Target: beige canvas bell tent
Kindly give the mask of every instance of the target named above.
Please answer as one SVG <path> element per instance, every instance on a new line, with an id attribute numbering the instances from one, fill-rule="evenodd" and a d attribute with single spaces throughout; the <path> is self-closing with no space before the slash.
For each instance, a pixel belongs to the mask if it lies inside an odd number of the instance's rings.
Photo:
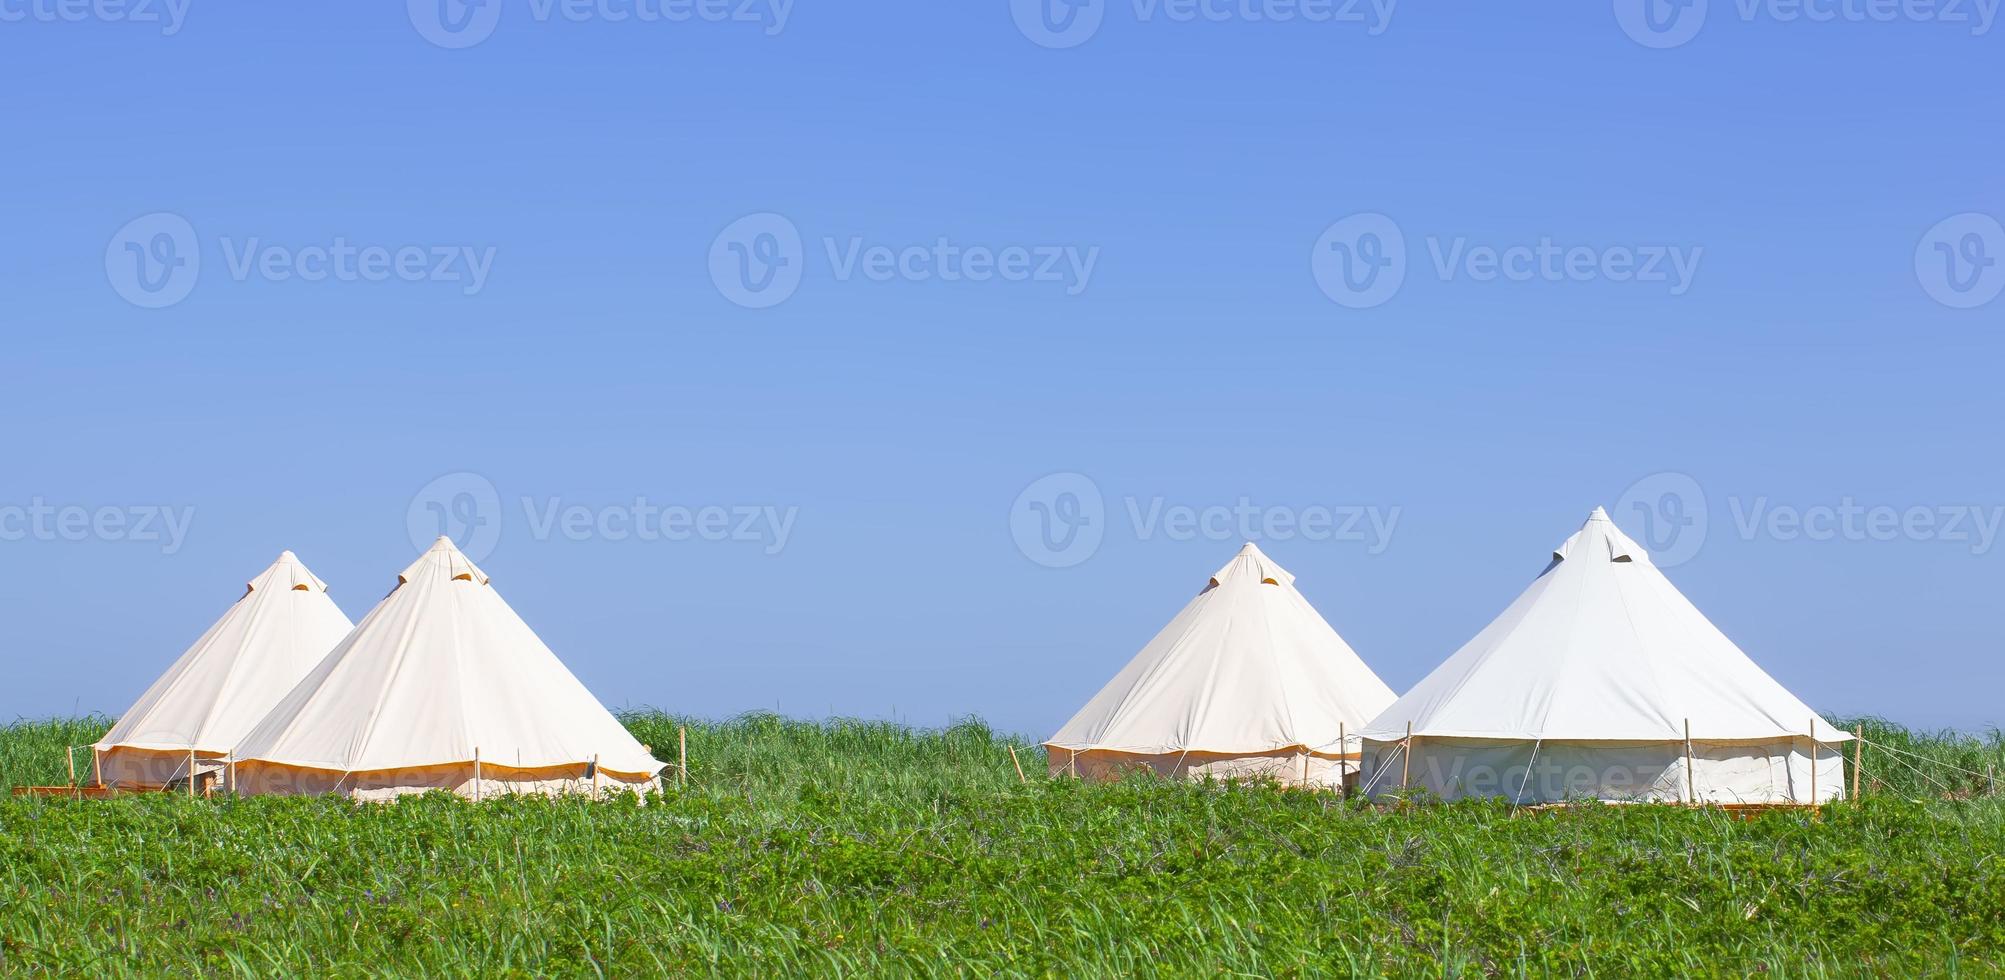
<path id="1" fill-rule="evenodd" d="M 1581 799 L 1759 804 L 1806 803 L 1843 797 L 1841 752 L 1835 745 L 1850 739 L 1771 678 L 1677 591 L 1644 551 L 1597 508 L 1579 531 L 1552 553 L 1549 566 L 1500 616 L 1373 721 L 1365 735 L 1366 781 L 1374 796 L 1420 787 L 1444 797 L 1498 796 L 1529 804 Z"/>
<path id="2" fill-rule="evenodd" d="M 1395 696 L 1294 587 L 1294 577 L 1249 543 L 1208 581 L 1200 593 L 1057 733 L 1045 743 L 1052 772 L 1106 779 L 1139 766 L 1170 776 L 1273 779 L 1282 783 L 1339 786 L 1357 767 L 1358 730 Z"/>
<path id="3" fill-rule="evenodd" d="M 222 757 L 347 634 L 353 625 L 327 595 L 327 587 L 287 550 L 271 566 L 250 581 L 237 601 L 143 693 L 93 749 L 96 772 L 100 784 L 119 789 L 155 789 L 186 781 L 192 772 L 209 781 L 222 769 Z"/>
<path id="4" fill-rule="evenodd" d="M 564 665 L 495 591 L 486 575 L 443 536 L 398 577 L 396 588 L 235 748 L 235 784 L 244 794 L 338 794 L 371 801 L 438 789 L 475 799 L 513 793 L 560 794 L 652 790 L 662 767 Z"/>

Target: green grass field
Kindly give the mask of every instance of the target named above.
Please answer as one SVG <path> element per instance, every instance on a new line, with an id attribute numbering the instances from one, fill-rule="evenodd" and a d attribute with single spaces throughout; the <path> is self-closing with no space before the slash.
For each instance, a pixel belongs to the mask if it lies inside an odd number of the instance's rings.
<path id="1" fill-rule="evenodd" d="M 1876 786 L 1863 805 L 1770 814 L 1748 821 L 1667 806 L 1588 806 L 1538 814 L 1487 803 L 1380 808 L 1324 794 L 1142 780 L 1100 786 L 1043 778 L 1043 753 L 1017 740 L 1030 781 L 1019 785 L 1003 738 L 974 722 L 935 732 L 867 722 L 804 723 L 757 715 L 724 723 L 689 722 L 691 785 L 647 806 L 577 799 L 462 802 L 437 796 L 362 807 L 330 799 L 195 800 L 163 794 L 94 801 L 0 798 L 0 974 L 795 974 L 1049 975 L 1390 973 L 1540 975 L 1997 975 L 2005 958 L 2005 800 L 1969 774 L 2005 762 L 1999 737 L 1919 736 L 1869 722 L 1865 772 Z M 0 728 L 0 785 L 64 783 L 63 746 L 92 742 L 107 721 L 89 718 Z M 678 719 L 649 714 L 628 719 L 643 743 L 673 747 Z"/>

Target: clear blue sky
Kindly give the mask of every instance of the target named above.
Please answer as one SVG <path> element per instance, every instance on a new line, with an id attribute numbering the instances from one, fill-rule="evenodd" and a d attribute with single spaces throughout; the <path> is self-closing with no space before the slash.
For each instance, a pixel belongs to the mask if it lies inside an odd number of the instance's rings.
<path id="1" fill-rule="evenodd" d="M 2005 217 L 2005 29 L 1904 19 L 1785 19 L 1788 7 L 1714 0 L 1701 21 L 1635 40 L 1611 5 L 1401 4 L 1375 23 L 1256 19 L 1257 2 L 1184 21 L 1149 0 L 1111 0 L 1043 47 L 1037 10 L 1001 1 L 743 7 L 763 22 L 657 19 L 660 3 L 567 8 L 502 0 L 498 19 L 445 35 L 432 5 L 203 5 L 172 25 L 6 0 L 0 38 L 8 150 L 1 158 L 0 718 L 120 710 L 283 548 L 295 549 L 356 619 L 387 591 L 434 515 L 421 489 L 448 473 L 443 512 L 477 520 L 494 585 L 605 702 L 720 716 L 758 708 L 939 723 L 964 714 L 1047 735 L 1135 652 L 1240 545 L 1238 517 L 1183 533 L 1150 510 L 1256 507 L 1254 523 L 1335 517 L 1330 533 L 1261 534 L 1264 547 L 1391 686 L 1404 690 L 1499 612 L 1597 503 L 1642 538 L 1642 504 L 1689 519 L 1671 579 L 1769 671 L 1819 709 L 1970 728 L 2005 722 L 2005 544 L 1976 534 L 2005 507 L 1999 372 L 2005 337 L 1996 218 Z M 1331 226 L 1354 214 L 1384 215 L 1405 245 L 1397 290 L 1353 295 L 1339 259 L 1386 255 L 1385 224 Z M 635 503 L 725 509 L 729 526 L 670 540 L 621 533 Z M 1586 272 L 1484 278 L 1480 249 L 1585 249 Z M 1623 256 L 1673 248 L 1693 263 L 1684 279 L 1622 277 Z M 1863 508 L 1850 530 L 1795 532 L 1786 521 L 1850 504 Z M 1054 557 L 1035 543 L 1083 514 L 1096 530 Z M 373 272 L 324 273 L 337 248 L 381 249 Z M 777 254 L 782 302 L 734 277 Z M 153 507 L 193 516 L 176 540 L 134 526 Z M 1020 276 L 965 262 L 969 249 L 1022 250 Z M 1351 512 L 1392 524 L 1383 536 L 1335 534 Z M 551 505 L 582 508 L 591 529 L 549 524 Z M 418 247 L 413 282 L 385 269 L 402 246 Z M 1871 517 L 1927 514 L 1889 534 Z M 59 526 L 65 507 L 102 526 Z"/>

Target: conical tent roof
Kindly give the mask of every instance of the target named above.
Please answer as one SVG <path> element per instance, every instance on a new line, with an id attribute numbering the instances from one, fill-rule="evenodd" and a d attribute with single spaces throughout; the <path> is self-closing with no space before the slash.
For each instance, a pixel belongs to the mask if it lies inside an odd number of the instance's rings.
<path id="1" fill-rule="evenodd" d="M 1649 560 L 1649 556 L 1597 507 L 1579 531 L 1553 552 L 1551 565 L 1501 615 L 1371 723 L 1367 734 L 1376 741 L 1403 738 L 1409 721 L 1416 736 L 1587 741 L 1682 741 L 1688 719 L 1694 741 L 1749 741 L 1808 734 L 1814 712 L 1770 677 L 1689 602 Z M 1839 741 L 1849 737 L 1819 717 L 1815 732 L 1820 741 Z"/>
<path id="2" fill-rule="evenodd" d="M 96 746 L 100 751 L 117 747 L 158 750 L 193 750 L 206 753 L 226 753 L 348 633 L 353 625 L 328 596 L 326 586 L 287 550 L 274 563 L 247 584 L 245 593 L 143 693 Z"/>
<path id="3" fill-rule="evenodd" d="M 1294 577 L 1249 543 L 1209 580 L 1205 588 L 1046 744 L 1079 752 L 1098 750 L 1148 754 L 1187 752 L 1254 753 L 1291 749 L 1336 753 L 1343 726 L 1352 733 L 1393 699 L 1393 694 L 1293 586 Z"/>
<path id="4" fill-rule="evenodd" d="M 648 776 L 662 767 L 560 661 L 493 589 L 487 576 L 443 536 L 399 576 L 398 586 L 236 747 L 235 759 L 342 772 L 375 772 L 472 761 L 477 750 L 489 763 L 526 769 L 575 765 L 596 759 L 606 772 Z"/>

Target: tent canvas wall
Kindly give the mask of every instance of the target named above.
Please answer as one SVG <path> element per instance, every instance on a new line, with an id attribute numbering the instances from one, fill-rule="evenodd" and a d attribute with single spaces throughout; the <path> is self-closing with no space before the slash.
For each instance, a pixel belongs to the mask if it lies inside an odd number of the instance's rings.
<path id="1" fill-rule="evenodd" d="M 233 753 L 237 788 L 245 794 L 339 794 L 370 800 L 440 789 L 474 799 L 510 793 L 550 794 L 653 790 L 663 767 L 561 662 L 491 587 L 488 577 L 446 539 L 442 538 L 399 576 L 396 588 L 248 735 Z"/>
<path id="2" fill-rule="evenodd" d="M 1419 786 L 1443 797 L 1502 796 L 1527 804 L 1586 798 L 1750 804 L 1804 803 L 1827 800 L 1844 796 L 1840 743 L 1850 739 L 1771 678 L 1689 602 L 1599 508 L 1555 553 L 1546 570 L 1498 618 L 1372 721 L 1365 734 L 1366 780 L 1376 795 Z"/>
<path id="3" fill-rule="evenodd" d="M 1204 589 L 1046 744 L 1051 771 L 1104 779 L 1138 767 L 1172 776 L 1270 778 L 1283 783 L 1340 786 L 1357 768 L 1358 729 L 1393 699 L 1393 694 L 1294 587 L 1294 577 L 1249 543 L 1208 581 Z"/>
<path id="4" fill-rule="evenodd" d="M 327 587 L 287 550 L 266 570 L 251 580 L 237 601 L 143 693 L 93 749 L 97 777 L 104 785 L 124 789 L 155 789 L 187 779 L 192 771 L 207 774 L 221 768 L 220 759 L 348 633 L 353 625 L 327 595 Z"/>

